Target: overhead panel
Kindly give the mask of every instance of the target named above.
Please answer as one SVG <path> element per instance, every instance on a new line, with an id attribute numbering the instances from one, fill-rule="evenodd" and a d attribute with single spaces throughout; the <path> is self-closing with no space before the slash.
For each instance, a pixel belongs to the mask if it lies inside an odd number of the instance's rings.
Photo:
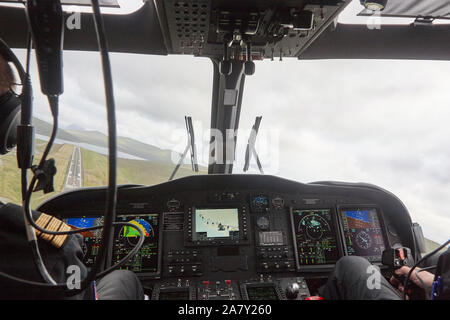
<path id="1" fill-rule="evenodd" d="M 90 6 L 92 1 L 88 0 L 61 0 L 62 5 L 71 5 L 86 6 Z M 99 2 L 100 6 L 105 7 L 120 7 L 119 4 L 117 0 L 99 0 Z M 0 0 L 0 3 L 4 2 L 5 3 L 25 3 L 25 1 L 21 0 Z"/>
<path id="2" fill-rule="evenodd" d="M 224 53 L 223 46 L 229 37 L 234 37 L 234 44 L 230 48 L 230 57 L 242 61 L 247 53 L 236 45 L 242 36 L 243 41 L 242 48 L 245 43 L 252 42 L 252 59 L 294 57 L 300 55 L 337 16 L 351 0 L 243 0 L 239 1 L 219 0 L 155 0 L 161 17 L 166 16 L 166 32 L 165 39 L 173 54 L 186 54 L 198 56 L 219 57 Z"/>
<path id="3" fill-rule="evenodd" d="M 386 6 L 382 11 L 374 13 L 373 11 L 365 9 L 358 15 L 365 16 L 370 16 L 375 14 L 387 17 L 401 17 L 408 18 L 427 17 L 443 19 L 450 19 L 450 1 L 438 0 L 388 0 Z"/>

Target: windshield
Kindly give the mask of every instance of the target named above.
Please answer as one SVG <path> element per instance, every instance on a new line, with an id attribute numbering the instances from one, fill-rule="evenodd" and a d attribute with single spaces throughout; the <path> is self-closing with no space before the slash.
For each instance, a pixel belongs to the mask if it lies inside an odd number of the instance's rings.
<path id="1" fill-rule="evenodd" d="M 262 116 L 256 147 L 265 173 L 303 182 L 326 180 L 373 183 L 393 192 L 405 203 L 414 220 L 422 224 L 426 237 L 443 242 L 450 221 L 440 202 L 450 197 L 448 138 L 450 129 L 447 124 L 450 114 L 447 104 L 450 98 L 443 75 L 450 71 L 448 63 L 435 61 L 341 60 L 297 61 L 293 59 L 257 62 L 257 73 L 246 79 L 234 173 L 242 173 L 248 136 L 256 116 Z M 183 56 L 166 57 L 112 54 L 117 108 L 119 147 L 119 183 L 151 185 L 167 181 L 188 142 L 184 116 L 192 116 L 201 175 L 207 172 L 212 81 L 212 63 L 209 59 Z M 103 86 L 98 54 L 82 52 L 66 52 L 65 57 L 65 92 L 61 100 L 60 117 L 61 129 L 51 155 L 56 159 L 58 170 L 55 180 L 56 193 L 79 187 L 101 186 L 107 184 L 106 127 Z M 4 199 L 19 203 L 20 181 L 14 152 L 1 158 L 0 193 Z M 35 85 L 35 123 L 37 132 L 36 155 L 38 160 L 50 132 L 51 118 L 46 102 Z M 189 154 L 175 178 L 193 174 Z M 36 193 L 33 197 L 33 207 L 53 194 Z M 248 173 L 260 173 L 253 158 Z M 38 83 L 36 67 L 32 65 L 33 83 Z M 18 50 L 19 57 L 23 58 L 24 52 Z"/>

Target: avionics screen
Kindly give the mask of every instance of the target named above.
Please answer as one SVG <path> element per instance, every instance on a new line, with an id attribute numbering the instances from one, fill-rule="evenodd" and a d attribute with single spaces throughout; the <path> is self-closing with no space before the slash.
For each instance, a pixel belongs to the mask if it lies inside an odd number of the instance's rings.
<path id="1" fill-rule="evenodd" d="M 83 242 L 82 246 L 83 254 L 83 261 L 87 267 L 92 267 L 98 254 L 101 240 L 102 229 L 97 229 L 99 230 L 87 231 L 80 234 L 83 236 Z M 79 229 L 103 225 L 103 218 L 95 217 L 81 217 L 77 218 L 69 218 L 64 222 L 75 229 Z"/>
<path id="2" fill-rule="evenodd" d="M 248 286 L 247 289 L 247 293 L 249 300 L 279 300 L 278 295 L 274 286 Z"/>
<path id="3" fill-rule="evenodd" d="M 189 291 L 186 289 L 187 290 L 168 291 L 161 291 L 159 294 L 159 300 L 189 300 Z"/>
<path id="4" fill-rule="evenodd" d="M 339 250 L 337 244 L 335 226 L 332 218 L 330 209 L 316 209 L 312 210 L 293 210 L 292 214 L 292 218 L 298 261 L 298 265 L 315 265 L 334 264 L 339 258 Z"/>
<path id="5" fill-rule="evenodd" d="M 128 222 L 135 225 L 143 231 L 145 236 L 144 242 L 139 252 L 120 268 L 136 272 L 147 273 L 154 273 L 158 272 L 159 244 L 159 214 L 142 214 L 140 215 L 120 215 L 116 218 L 118 222 Z M 119 226 L 115 228 L 115 233 L 112 256 L 112 264 L 115 264 L 123 259 L 135 246 L 139 240 L 139 232 L 130 226 Z"/>
<path id="6" fill-rule="evenodd" d="M 377 211 L 375 208 L 365 208 L 361 209 L 341 209 L 340 212 L 344 234 L 345 242 L 348 255 L 353 255 L 366 257 L 370 261 L 381 261 L 382 252 L 384 251 L 385 245 L 383 233 Z"/>
<path id="7" fill-rule="evenodd" d="M 223 208 L 219 209 L 195 209 L 194 228 L 192 239 L 194 241 L 209 241 L 217 239 L 228 239 L 235 240 L 239 239 L 239 216 L 237 208 Z"/>

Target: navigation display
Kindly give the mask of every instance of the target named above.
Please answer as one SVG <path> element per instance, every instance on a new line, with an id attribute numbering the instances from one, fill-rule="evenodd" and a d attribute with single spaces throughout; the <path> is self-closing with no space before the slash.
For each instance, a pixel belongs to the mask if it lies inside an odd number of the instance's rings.
<path id="1" fill-rule="evenodd" d="M 322 265 L 335 263 L 339 258 L 339 251 L 336 238 L 335 226 L 331 214 L 330 209 L 316 209 L 312 210 L 293 210 L 292 215 L 292 221 L 298 261 L 297 262 L 299 266 L 312 265 Z"/>
<path id="2" fill-rule="evenodd" d="M 362 256 L 366 258 L 370 261 L 381 261 L 382 253 L 385 249 L 385 244 L 383 236 L 383 233 L 377 211 L 375 208 L 365 208 L 361 209 L 341 209 L 340 212 L 347 252 L 350 255 Z"/>
<path id="3" fill-rule="evenodd" d="M 131 259 L 120 268 L 136 272 L 147 273 L 154 273 L 158 272 L 159 260 L 159 214 L 142 214 L 140 215 L 120 215 L 116 218 L 118 222 L 128 222 L 135 225 L 143 231 L 145 236 L 144 242 L 139 252 Z M 115 233 L 112 257 L 112 264 L 115 264 L 123 259 L 139 241 L 139 232 L 135 229 L 129 226 L 120 226 L 115 228 Z"/>
<path id="4" fill-rule="evenodd" d="M 239 239 L 239 216 L 237 208 L 225 208 L 221 209 L 195 209 L 194 222 L 194 231 L 192 237 L 192 241 L 208 241 L 222 238 L 231 239 Z"/>
<path id="5" fill-rule="evenodd" d="M 82 246 L 83 254 L 83 261 L 87 267 L 92 267 L 94 264 L 99 251 L 102 233 L 102 229 L 97 229 L 99 230 L 87 231 L 80 234 L 83 236 L 83 242 Z M 64 222 L 75 229 L 80 229 L 103 225 L 103 218 L 95 217 L 81 217 L 77 218 L 69 218 Z"/>

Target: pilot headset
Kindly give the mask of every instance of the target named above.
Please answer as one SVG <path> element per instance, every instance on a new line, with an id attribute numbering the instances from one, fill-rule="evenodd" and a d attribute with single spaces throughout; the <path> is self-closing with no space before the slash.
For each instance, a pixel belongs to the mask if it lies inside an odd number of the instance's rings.
<path id="1" fill-rule="evenodd" d="M 0 97 L 0 155 L 4 155 L 13 149 L 17 143 L 17 127 L 20 123 L 21 99 L 22 95 L 18 95 L 11 90 Z M 17 70 L 22 83 L 23 85 L 26 74 L 25 70 L 16 56 L 4 41 L 0 38 L 0 54 L 7 63 L 12 62 Z"/>

